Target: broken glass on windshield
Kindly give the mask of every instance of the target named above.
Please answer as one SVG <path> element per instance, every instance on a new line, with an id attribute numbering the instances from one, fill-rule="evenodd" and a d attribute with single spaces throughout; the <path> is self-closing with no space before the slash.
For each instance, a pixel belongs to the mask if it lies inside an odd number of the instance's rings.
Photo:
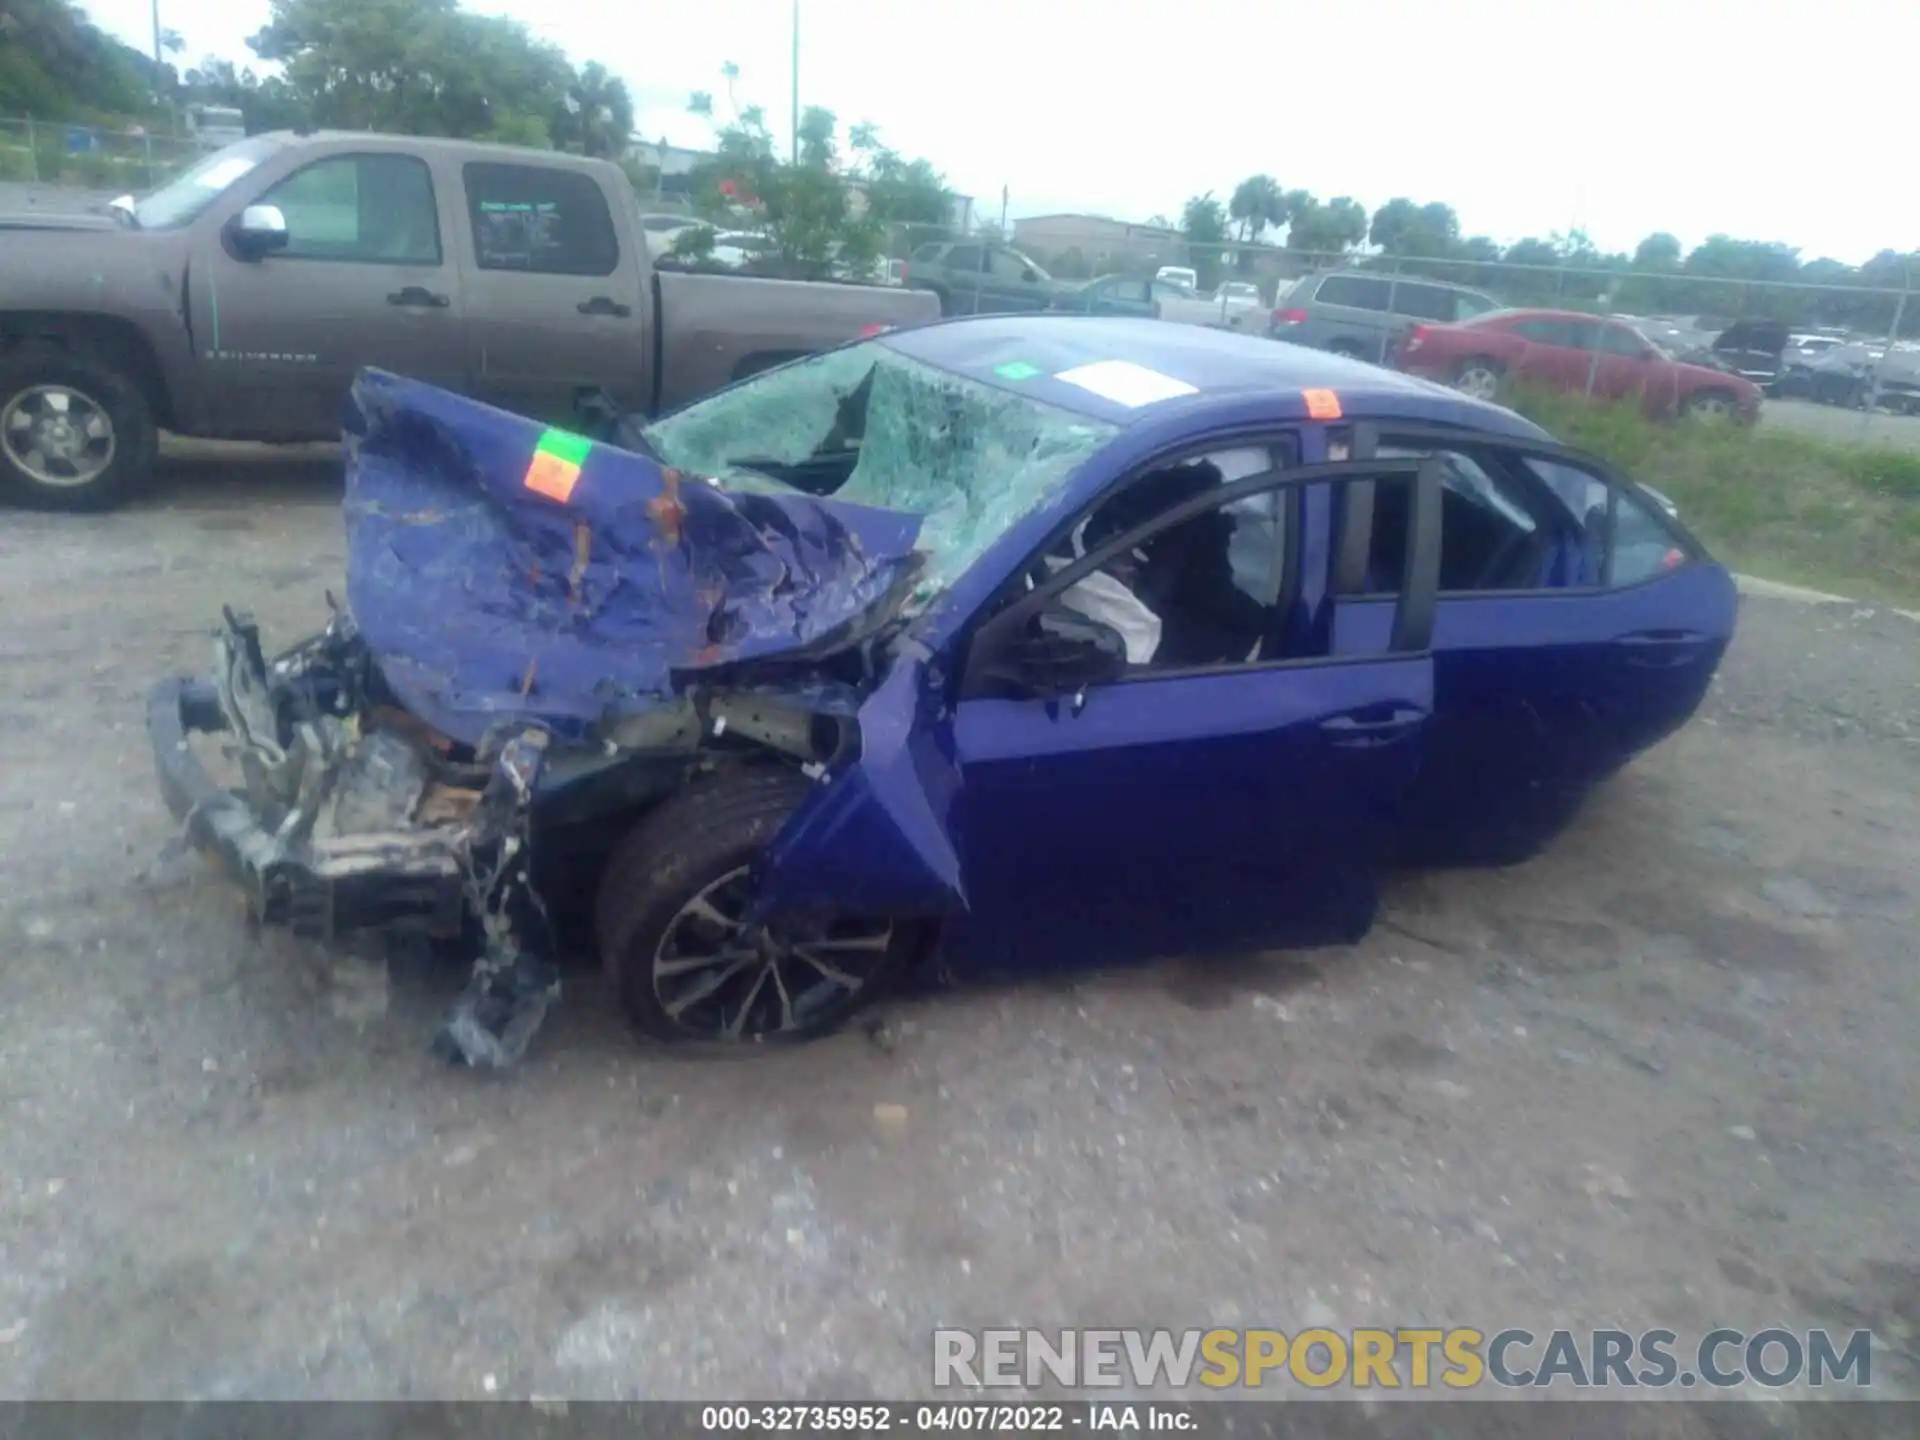
<path id="1" fill-rule="evenodd" d="M 1072 471 L 1115 433 L 1116 428 L 903 356 L 880 342 L 869 341 L 781 368 L 685 409 L 649 427 L 645 435 L 666 464 L 715 478 L 731 489 L 795 488 L 853 503 L 924 516 L 918 547 L 931 557 L 915 596 L 923 600 L 945 589 L 1016 522 L 1037 508 Z"/>

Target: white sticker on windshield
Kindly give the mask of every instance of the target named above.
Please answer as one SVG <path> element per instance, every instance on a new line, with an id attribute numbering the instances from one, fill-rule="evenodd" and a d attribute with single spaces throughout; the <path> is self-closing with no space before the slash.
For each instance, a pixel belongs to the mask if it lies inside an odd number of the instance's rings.
<path id="1" fill-rule="evenodd" d="M 193 180 L 197 187 L 217 190 L 225 188 L 254 168 L 257 162 L 251 158 L 241 157 L 230 157 L 211 166 Z"/>
<path id="2" fill-rule="evenodd" d="M 1057 374 L 1054 378 L 1077 386 L 1120 405 L 1135 408 L 1178 397 L 1198 393 L 1195 386 L 1140 365 L 1120 360 L 1108 360 L 1085 364 Z"/>

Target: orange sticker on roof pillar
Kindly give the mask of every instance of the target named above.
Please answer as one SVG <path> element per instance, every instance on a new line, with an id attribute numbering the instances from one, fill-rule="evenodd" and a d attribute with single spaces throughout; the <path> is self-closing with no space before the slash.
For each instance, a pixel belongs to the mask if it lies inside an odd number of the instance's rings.
<path id="1" fill-rule="evenodd" d="M 1316 420 L 1335 420 L 1342 417 L 1342 409 L 1336 392 L 1330 389 L 1306 389 L 1302 391 L 1309 418 Z"/>
<path id="2" fill-rule="evenodd" d="M 581 466 L 591 449 L 591 442 L 584 437 L 556 429 L 547 429 L 541 436 L 523 480 L 525 488 L 561 504 L 568 503 L 579 478 Z"/>

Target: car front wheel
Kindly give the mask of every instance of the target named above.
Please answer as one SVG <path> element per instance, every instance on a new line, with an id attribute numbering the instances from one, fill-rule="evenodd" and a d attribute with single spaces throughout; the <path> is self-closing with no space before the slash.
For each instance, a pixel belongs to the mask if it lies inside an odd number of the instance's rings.
<path id="1" fill-rule="evenodd" d="M 31 342 L 0 355 L 0 496 L 32 508 L 73 511 L 103 511 L 117 506 L 148 475 L 154 459 L 158 436 L 151 410 L 139 386 L 101 359 L 48 344 Z"/>
<path id="2" fill-rule="evenodd" d="M 880 991 L 916 952 L 922 930 L 887 918 L 818 913 L 751 924 L 745 918 L 755 894 L 755 863 L 811 788 L 807 779 L 788 769 L 767 767 L 738 771 L 695 783 L 648 814 L 611 854 L 601 879 L 595 917 L 600 956 L 636 1029 L 657 1040 L 724 1044 L 790 1042 L 812 1038 L 836 1029 Z"/>

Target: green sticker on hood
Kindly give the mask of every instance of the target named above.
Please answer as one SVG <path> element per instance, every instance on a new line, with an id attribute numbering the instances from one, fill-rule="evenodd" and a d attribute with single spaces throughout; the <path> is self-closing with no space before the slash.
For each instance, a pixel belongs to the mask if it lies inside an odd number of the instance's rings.
<path id="1" fill-rule="evenodd" d="M 1021 360 L 995 366 L 994 373 L 1001 378 L 1010 381 L 1023 381 L 1028 380 L 1042 373 L 1039 368 Z"/>

